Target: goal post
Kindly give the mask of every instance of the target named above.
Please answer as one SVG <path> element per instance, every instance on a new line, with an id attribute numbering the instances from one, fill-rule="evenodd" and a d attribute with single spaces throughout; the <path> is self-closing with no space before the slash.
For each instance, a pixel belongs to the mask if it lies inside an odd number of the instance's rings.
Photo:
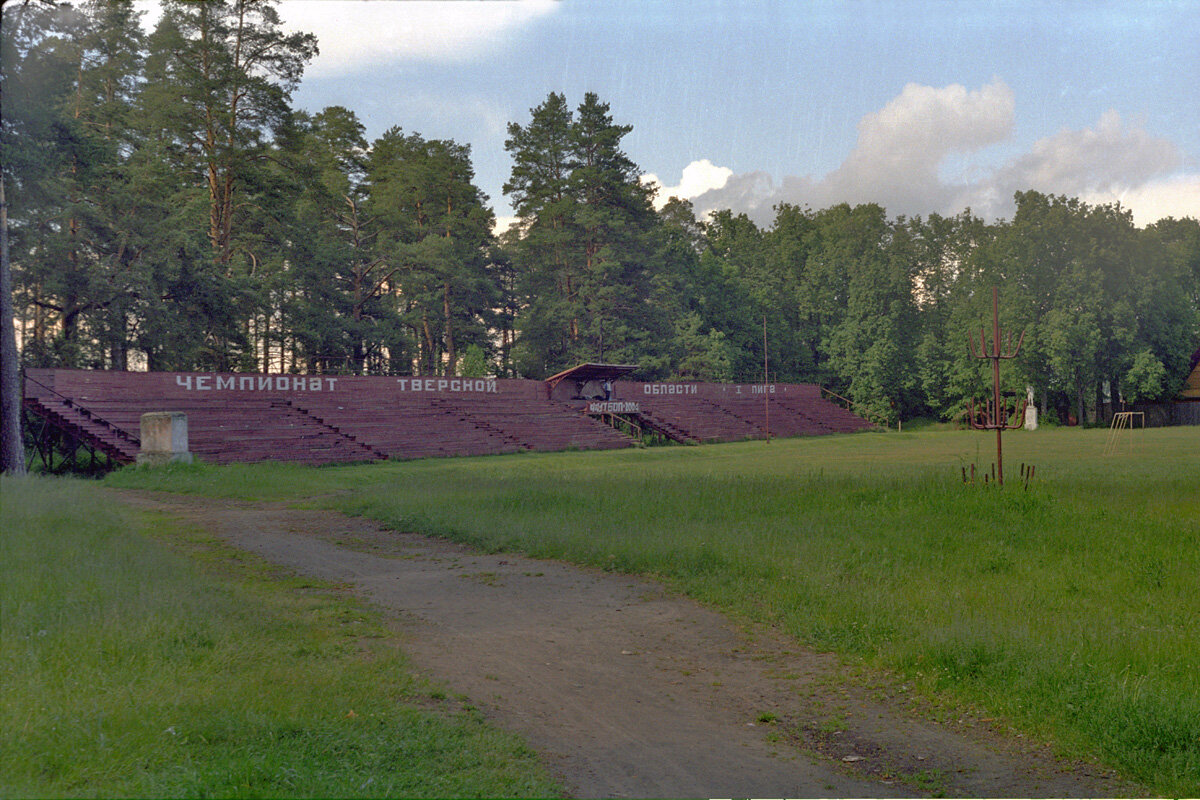
<path id="1" fill-rule="evenodd" d="M 1136 422 L 1141 429 L 1145 429 L 1145 412 L 1124 411 L 1115 413 L 1110 424 L 1110 429 L 1103 455 L 1113 455 L 1119 450 L 1123 449 L 1127 452 L 1132 449 L 1132 431 Z"/>

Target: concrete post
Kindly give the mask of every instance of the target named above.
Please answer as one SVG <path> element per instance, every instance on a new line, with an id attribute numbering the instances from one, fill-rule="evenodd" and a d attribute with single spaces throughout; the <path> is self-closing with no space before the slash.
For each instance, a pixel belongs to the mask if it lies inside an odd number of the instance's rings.
<path id="1" fill-rule="evenodd" d="M 148 464 L 154 466 L 175 462 L 192 463 L 192 456 L 188 450 L 187 415 L 183 412 L 151 412 L 141 415 L 140 429 L 141 449 L 136 460 L 138 464 Z"/>

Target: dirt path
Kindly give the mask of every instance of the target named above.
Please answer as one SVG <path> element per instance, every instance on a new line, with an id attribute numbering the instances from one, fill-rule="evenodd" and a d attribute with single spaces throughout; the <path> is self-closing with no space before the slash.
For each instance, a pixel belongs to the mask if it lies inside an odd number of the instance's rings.
<path id="1" fill-rule="evenodd" d="M 1057 764 L 1045 749 L 990 729 L 985 721 L 964 720 L 938 725 L 906 712 L 903 692 L 886 697 L 845 680 L 835 659 L 790 645 L 767 631 L 748 631 L 691 601 L 668 595 L 654 582 L 511 555 L 484 555 L 445 541 L 389 531 L 373 523 L 329 512 L 122 491 L 120 499 L 138 508 L 166 512 L 211 530 L 232 544 L 301 573 L 353 585 L 358 592 L 402 621 L 406 653 L 434 680 L 467 697 L 496 724 L 521 734 L 574 795 L 583 797 L 658 796 L 835 796 L 880 797 L 944 794 L 952 796 L 1021 797 L 1129 796 L 1135 790 L 1092 766 Z"/>

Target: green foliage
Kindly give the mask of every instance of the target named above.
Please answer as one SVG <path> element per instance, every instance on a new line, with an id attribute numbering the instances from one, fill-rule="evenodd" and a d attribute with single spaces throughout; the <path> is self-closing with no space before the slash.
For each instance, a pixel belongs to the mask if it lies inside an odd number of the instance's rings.
<path id="1" fill-rule="evenodd" d="M 1152 400 L 1160 398 L 1166 385 L 1167 372 L 1161 361 L 1148 349 L 1143 349 L 1134 356 L 1131 367 L 1125 377 L 1123 385 L 1129 399 L 1136 401 L 1142 399 L 1148 399 Z"/>
<path id="2" fill-rule="evenodd" d="M 679 352 L 677 359 L 678 366 L 676 375 L 679 379 L 724 382 L 732 381 L 734 353 L 722 331 L 712 328 L 703 334 L 699 333 L 703 322 L 699 312 L 690 312 L 676 321 L 675 338 Z"/>
<path id="3" fill-rule="evenodd" d="M 485 345 L 492 311 L 500 301 L 499 283 L 491 268 L 493 215 L 474 181 L 468 147 L 450 141 L 426 140 L 416 134 L 404 135 L 395 127 L 373 143 L 367 167 L 370 210 L 380 228 L 376 248 L 380 261 L 391 268 L 386 277 L 400 301 L 399 314 L 414 343 L 417 374 L 454 373 L 462 344 Z"/>
<path id="4" fill-rule="evenodd" d="M 483 348 L 475 344 L 467 346 L 458 369 L 458 374 L 462 377 L 481 378 L 493 373 Z"/>
<path id="5" fill-rule="evenodd" d="M 657 219 L 650 205 L 650 191 L 640 183 L 639 170 L 620 148 L 620 141 L 632 128 L 614 123 L 607 107 L 594 93 L 587 93 L 575 114 L 570 111 L 563 95 L 551 93 L 543 104 L 532 110 L 529 125 L 510 124 L 506 148 L 513 156 L 513 171 L 505 187 L 519 216 L 521 234 L 511 245 L 518 292 L 526 307 L 516 322 L 520 332 L 515 355 L 518 371 L 528 375 L 548 375 L 582 361 L 603 360 L 620 363 L 652 361 L 669 325 L 659 306 L 647 302 L 653 291 L 651 254 L 654 250 Z"/>
<path id="6" fill-rule="evenodd" d="M 5 701 L 0 711 L 0 792 L 6 796 L 249 797 L 274 796 L 546 796 L 556 791 L 525 747 L 482 724 L 478 716 L 448 701 L 431 708 L 428 697 L 445 694 L 417 679 L 377 614 L 325 582 L 293 577 L 224 547 L 211 537 L 160 518 L 125 514 L 97 486 L 69 480 L 6 480 L 2 483 L 4 560 L 0 561 L 0 599 L 5 610 L 0 649 Z"/>
<path id="7" fill-rule="evenodd" d="M 131 0 L 91 0 L 67 7 L 11 2 L 3 9 L 4 178 L 10 204 L 13 274 L 26 365 L 124 369 L 453 374 L 469 347 L 480 348 L 501 374 L 543 377 L 585 360 L 638 364 L 638 378 L 755 381 L 791 381 L 820 383 L 889 418 L 955 417 L 991 378 L 965 348 L 965 336 L 990 322 L 990 289 L 1000 287 L 1003 327 L 1026 336 L 1020 357 L 1005 366 L 1004 385 L 1015 393 L 1032 386 L 1044 418 L 1095 420 L 1107 390 L 1114 403 L 1170 399 L 1182 385 L 1200 338 L 1200 221 L 1167 219 L 1138 230 L 1126 209 L 1031 191 L 1017 192 L 1014 218 L 986 223 L 971 214 L 893 220 L 875 203 L 814 210 L 781 203 L 768 226 L 726 209 L 700 223 L 687 201 L 670 200 L 656 214 L 639 168 L 621 148 L 633 127 L 613 120 L 608 104 L 591 92 L 574 108 L 556 91 L 507 130 L 512 172 L 504 187 L 520 220 L 500 247 L 493 237 L 494 216 L 475 180 L 467 146 L 392 128 L 370 143 L 353 111 L 335 106 L 311 114 L 292 109 L 290 96 L 318 45 L 313 35 L 283 31 L 274 0 L 169 0 L 154 31 L 144 35 Z"/>
<path id="8" fill-rule="evenodd" d="M 889 232 L 883 209 L 877 206 L 860 206 L 851 212 L 856 219 L 851 233 L 836 237 L 840 244 L 852 248 L 844 319 L 830 332 L 826 345 L 831 369 L 848 382 L 846 395 L 883 419 L 894 419 L 898 412 L 910 404 L 916 381 L 911 374 L 917 329 L 910 270 L 911 257 L 906 251 L 908 242 L 900 230 L 894 233 L 890 242 L 884 240 Z"/>
<path id="9" fill-rule="evenodd" d="M 366 204 L 365 178 L 367 145 L 364 129 L 354 113 L 342 107 L 329 107 L 314 115 L 295 113 L 277 141 L 281 171 L 295 182 L 290 241 L 291 273 L 278 287 L 286 298 L 281 304 L 285 320 L 278 334 L 291 333 L 295 338 L 296 355 L 310 371 L 363 372 L 368 363 L 381 363 L 380 345 L 397 326 L 395 309 L 383 300 L 388 274 L 387 265 L 375 256 L 373 244 L 379 233 Z M 397 347 L 396 359 L 400 361 L 407 352 Z"/>

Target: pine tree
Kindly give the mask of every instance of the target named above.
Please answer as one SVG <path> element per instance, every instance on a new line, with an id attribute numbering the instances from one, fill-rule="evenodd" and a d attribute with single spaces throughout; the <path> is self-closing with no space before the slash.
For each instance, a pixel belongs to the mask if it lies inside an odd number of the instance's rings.
<path id="1" fill-rule="evenodd" d="M 398 290 L 404 318 L 416 340 L 417 373 L 454 375 L 461 349 L 465 344 L 488 345 L 491 311 L 499 301 L 498 279 L 491 267 L 493 213 L 485 205 L 485 197 L 475 185 L 468 147 L 451 141 L 431 140 L 393 128 L 373 144 L 368 169 L 371 212 L 379 218 L 380 230 L 378 249 L 381 261 L 389 266 L 387 274 Z"/>
<path id="2" fill-rule="evenodd" d="M 60 322 L 52 307 L 55 299 L 43 286 L 49 264 L 61 256 L 66 244 L 63 231 L 68 188 L 65 182 L 70 158 L 64 142 L 68 137 L 61 111 L 74 79 L 77 48 L 73 42 L 80 32 L 81 17 L 74 13 L 61 14 L 41 4 L 9 3 L 3 7 L 3 99 L 4 107 L 2 152 L 8 215 L 7 228 L 15 303 L 25 311 L 23 323 L 24 357 L 32 363 L 55 363 L 54 346 Z"/>
<path id="3" fill-rule="evenodd" d="M 303 362 L 309 371 L 346 370 L 359 373 L 365 371 L 371 343 L 381 337 L 372 327 L 371 313 L 379 313 L 378 296 L 387 282 L 382 262 L 374 248 L 378 230 L 375 217 L 367 211 L 366 169 L 367 147 L 363 127 L 353 112 L 341 107 L 330 107 L 313 116 L 297 112 L 290 135 L 277 142 L 282 170 L 297 181 L 291 241 L 291 290 L 284 320 L 299 345 Z M 381 322 L 388 325 L 393 314 Z"/>
<path id="4" fill-rule="evenodd" d="M 608 105 L 589 92 L 579 106 L 571 136 L 577 165 L 571 177 L 577 202 L 577 243 L 582 269 L 580 301 L 581 319 L 571 356 L 575 362 L 600 358 L 623 363 L 636 363 L 653 349 L 653 344 L 669 336 L 669 325 L 657 307 L 647 302 L 651 295 L 652 258 L 656 242 L 652 237 L 658 220 L 651 206 L 652 190 L 640 182 L 640 170 L 620 148 L 620 143 L 633 127 L 614 124 Z"/>
<path id="5" fill-rule="evenodd" d="M 542 104 L 532 110 L 528 126 L 509 123 L 506 149 L 514 160 L 511 176 L 502 188 L 510 196 L 518 219 L 517 237 L 511 248 L 517 279 L 517 290 L 523 306 L 516 320 L 518 336 L 513 348 L 515 367 L 520 374 L 547 374 L 568 362 L 570 349 L 579 336 L 579 297 L 580 269 L 575 251 L 577 202 L 573 192 L 572 175 L 577 164 L 571 142 L 572 115 L 563 95 L 552 92 Z"/>
<path id="6" fill-rule="evenodd" d="M 249 339 L 248 321 L 262 306 L 260 269 L 269 256 L 266 244 L 279 217 L 272 213 L 274 178 L 266 162 L 272 135 L 291 117 L 287 101 L 307 62 L 316 52 L 315 38 L 308 34 L 284 34 L 273 0 L 166 0 L 162 19 L 149 41 L 146 88 L 142 97 L 143 124 L 154 139 L 155 155 L 168 161 L 181 225 L 192 228 L 203 203 L 208 256 L 199 262 L 193 252 L 184 254 L 190 263 L 172 270 L 174 285 L 167 285 L 162 296 L 177 304 L 185 299 L 216 313 L 204 332 L 204 344 L 193 352 L 199 366 L 221 369 L 253 365 L 255 358 Z"/>
<path id="7" fill-rule="evenodd" d="M 78 53 L 74 87 L 63 108 L 64 128 L 68 131 L 66 233 L 66 257 L 49 266 L 48 279 L 58 288 L 62 341 L 74 352 L 64 363 L 103 368 L 125 369 L 131 300 L 142 289 L 135 262 L 139 239 L 128 211 L 135 203 L 129 192 L 127 157 L 139 142 L 129 124 L 141 79 L 142 35 L 131 0 L 93 1 L 82 5 L 82 31 L 77 41 Z"/>
<path id="8" fill-rule="evenodd" d="M 669 337 L 669 323 L 656 307 L 649 304 L 657 219 L 650 205 L 651 191 L 640 183 L 638 168 L 619 147 L 631 128 L 613 123 L 608 106 L 590 92 L 573 115 L 562 95 L 553 93 L 533 111 L 528 126 L 510 124 L 507 147 L 515 163 L 505 190 L 513 199 L 520 222 L 512 252 L 525 305 L 518 318 L 517 367 L 524 374 L 545 374 L 579 362 L 599 359 L 633 361 L 646 356 L 651 343 Z"/>

